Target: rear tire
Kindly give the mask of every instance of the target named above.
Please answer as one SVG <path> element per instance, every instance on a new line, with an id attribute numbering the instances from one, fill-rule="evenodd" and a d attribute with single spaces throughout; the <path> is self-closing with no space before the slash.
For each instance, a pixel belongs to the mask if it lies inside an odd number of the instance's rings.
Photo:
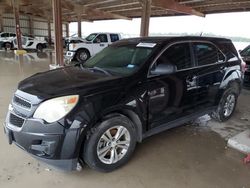
<path id="1" fill-rule="evenodd" d="M 81 49 L 77 51 L 76 56 L 77 61 L 82 63 L 89 59 L 90 58 L 90 54 L 88 50 L 84 49 Z"/>
<path id="2" fill-rule="evenodd" d="M 105 172 L 109 172 L 114 170 L 120 167 L 126 163 L 130 158 L 134 151 L 136 144 L 136 131 L 131 121 L 126 117 L 122 115 L 117 115 L 119 116 L 112 117 L 100 123 L 94 130 L 90 137 L 85 141 L 84 146 L 84 150 L 82 156 L 85 162 L 91 168 L 100 171 Z"/>
<path id="3" fill-rule="evenodd" d="M 231 118 L 235 110 L 237 104 L 238 94 L 240 93 L 233 88 L 228 88 L 224 93 L 218 106 L 217 110 L 212 113 L 211 116 L 214 119 L 218 121 L 222 122 L 226 121 Z"/>
<path id="4" fill-rule="evenodd" d="M 43 50 L 43 45 L 41 44 L 37 44 L 37 48 L 36 46 L 38 52 L 42 52 Z"/>

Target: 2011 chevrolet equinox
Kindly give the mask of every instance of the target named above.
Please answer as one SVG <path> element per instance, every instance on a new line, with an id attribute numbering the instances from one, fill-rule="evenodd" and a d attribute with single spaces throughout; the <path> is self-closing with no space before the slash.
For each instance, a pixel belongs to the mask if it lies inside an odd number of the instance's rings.
<path id="1" fill-rule="evenodd" d="M 220 121 L 224 121 L 232 117 L 241 89 L 242 77 L 241 62 L 231 41 L 227 39 L 202 37 L 152 37 L 150 38 L 136 38 L 119 41 L 106 48 L 98 54 L 84 63 L 36 74 L 20 82 L 11 102 L 4 127 L 10 143 L 14 143 L 37 158 L 51 165 L 68 170 L 76 169 L 78 162 L 83 163 L 94 169 L 107 172 L 115 169 L 126 163 L 131 156 L 137 143 L 152 135 L 177 126 L 205 114 L 209 114 Z"/>

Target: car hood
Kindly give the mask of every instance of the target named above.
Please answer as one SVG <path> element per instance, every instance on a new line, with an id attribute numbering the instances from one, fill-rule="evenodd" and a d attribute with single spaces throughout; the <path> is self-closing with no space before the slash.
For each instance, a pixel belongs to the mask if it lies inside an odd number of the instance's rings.
<path id="1" fill-rule="evenodd" d="M 86 69 L 82 69 L 77 66 L 71 66 L 41 73 L 38 73 L 20 82 L 17 88 L 22 91 L 36 96 L 43 100 L 46 99 L 58 96 L 69 95 L 74 94 L 85 95 L 92 94 L 110 89 L 115 85 L 121 86 L 120 82 L 122 78 L 115 76 L 106 75 L 102 73 L 95 73 L 90 71 Z"/>

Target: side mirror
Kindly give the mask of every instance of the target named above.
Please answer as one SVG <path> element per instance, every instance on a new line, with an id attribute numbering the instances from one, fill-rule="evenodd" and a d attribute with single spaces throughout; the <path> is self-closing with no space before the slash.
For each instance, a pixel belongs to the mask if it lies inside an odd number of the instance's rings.
<path id="1" fill-rule="evenodd" d="M 177 69 L 176 65 L 171 64 L 167 63 L 165 64 L 161 64 L 157 65 L 155 69 L 153 70 L 151 70 L 151 75 L 163 75 L 172 74 L 176 72 L 177 70 Z"/>

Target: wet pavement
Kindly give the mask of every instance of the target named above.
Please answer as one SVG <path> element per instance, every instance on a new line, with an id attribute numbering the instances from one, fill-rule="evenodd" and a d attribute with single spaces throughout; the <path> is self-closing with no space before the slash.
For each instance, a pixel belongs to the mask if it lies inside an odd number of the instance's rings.
<path id="1" fill-rule="evenodd" d="M 218 123 L 210 119 L 210 116 L 203 116 L 190 125 L 179 127 L 148 138 L 141 143 L 137 145 L 136 151 L 129 163 L 117 171 L 110 173 L 101 173 L 91 170 L 85 166 L 81 172 L 61 172 L 49 169 L 47 166 L 34 159 L 29 155 L 13 145 L 9 146 L 3 131 L 0 131 L 0 187 L 5 188 L 20 187 L 18 188 L 33 187 L 39 188 L 50 187 L 58 188 L 81 187 L 89 187 L 93 188 L 98 187 L 109 188 L 116 187 L 123 188 L 127 187 L 148 188 L 156 187 L 183 188 L 250 188 L 250 165 L 246 165 L 242 163 L 244 155 L 227 147 L 226 139 L 250 127 L 250 109 L 249 105 L 250 91 L 243 90 L 235 113 L 232 119 L 225 123 Z M 49 64 L 53 63 L 54 59 L 53 53 L 46 53 L 38 54 L 34 52 L 24 55 L 23 60 L 16 56 L 11 52 L 0 51 L 0 123 L 3 124 L 8 105 L 19 81 L 35 73 L 48 70 Z"/>

